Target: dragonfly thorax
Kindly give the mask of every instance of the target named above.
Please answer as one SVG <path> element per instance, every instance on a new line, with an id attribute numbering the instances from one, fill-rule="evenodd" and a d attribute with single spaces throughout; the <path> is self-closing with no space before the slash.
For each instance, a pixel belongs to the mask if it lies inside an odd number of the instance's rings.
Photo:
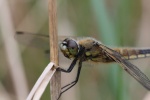
<path id="1" fill-rule="evenodd" d="M 67 38 L 60 43 L 60 48 L 65 57 L 70 58 L 68 59 L 72 58 L 76 58 L 74 57 L 78 54 L 79 50 L 79 46 L 77 42 L 73 39 L 69 38 Z"/>

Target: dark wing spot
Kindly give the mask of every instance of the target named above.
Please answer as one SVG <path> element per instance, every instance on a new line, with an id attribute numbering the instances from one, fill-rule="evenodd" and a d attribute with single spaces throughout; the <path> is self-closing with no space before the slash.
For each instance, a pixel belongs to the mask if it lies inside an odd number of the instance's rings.
<path id="1" fill-rule="evenodd" d="M 17 34 L 24 34 L 24 32 L 19 31 L 17 32 L 15 33 Z"/>

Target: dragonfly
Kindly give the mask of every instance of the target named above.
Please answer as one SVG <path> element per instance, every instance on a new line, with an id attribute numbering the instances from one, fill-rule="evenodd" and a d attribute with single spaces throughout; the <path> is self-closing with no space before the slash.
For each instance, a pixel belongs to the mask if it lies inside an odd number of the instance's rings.
<path id="1" fill-rule="evenodd" d="M 149 90 L 150 90 L 150 81 L 148 77 L 137 67 L 131 63 L 130 62 L 129 60 L 133 60 L 141 58 L 145 58 L 150 57 L 150 48 L 144 48 L 146 49 L 138 48 L 110 48 L 106 46 L 99 41 L 93 38 L 89 37 L 85 38 L 84 38 L 77 40 L 76 40 L 72 38 L 67 38 L 62 41 L 61 42 L 59 45 L 61 51 L 65 57 L 69 59 L 73 59 L 73 60 L 69 67 L 66 69 L 59 67 L 58 66 L 57 71 L 65 72 L 66 73 L 70 73 L 73 69 L 77 62 L 78 60 L 78 68 L 76 77 L 74 81 L 73 81 L 61 88 L 61 92 L 58 98 L 59 99 L 62 94 L 71 88 L 78 82 L 82 66 L 82 63 L 86 61 L 97 62 L 107 63 L 116 62 L 129 74 L 136 80 L 144 87 Z M 38 40 L 42 39 L 46 37 L 48 38 L 48 36 L 44 35 L 34 35 L 37 39 Z M 23 37 L 22 35 L 26 36 L 31 36 L 33 35 L 22 32 L 17 32 L 17 35 L 21 35 Z"/>

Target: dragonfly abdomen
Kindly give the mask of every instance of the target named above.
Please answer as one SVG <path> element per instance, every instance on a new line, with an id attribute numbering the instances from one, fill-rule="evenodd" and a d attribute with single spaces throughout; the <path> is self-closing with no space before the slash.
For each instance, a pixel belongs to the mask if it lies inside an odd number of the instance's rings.
<path id="1" fill-rule="evenodd" d="M 119 48 L 117 49 L 113 49 L 116 51 L 120 53 L 124 58 L 129 60 L 143 58 L 150 57 L 150 49 L 141 49 L 127 48 Z"/>

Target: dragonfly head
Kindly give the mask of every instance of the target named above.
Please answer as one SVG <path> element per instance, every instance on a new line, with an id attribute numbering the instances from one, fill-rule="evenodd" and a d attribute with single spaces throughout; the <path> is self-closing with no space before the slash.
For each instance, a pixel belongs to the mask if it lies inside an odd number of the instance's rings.
<path id="1" fill-rule="evenodd" d="M 68 59 L 72 58 L 76 58 L 74 57 L 78 54 L 79 50 L 79 46 L 77 42 L 73 39 L 69 38 L 67 38 L 60 43 L 60 48 L 65 57 L 70 58 Z"/>

